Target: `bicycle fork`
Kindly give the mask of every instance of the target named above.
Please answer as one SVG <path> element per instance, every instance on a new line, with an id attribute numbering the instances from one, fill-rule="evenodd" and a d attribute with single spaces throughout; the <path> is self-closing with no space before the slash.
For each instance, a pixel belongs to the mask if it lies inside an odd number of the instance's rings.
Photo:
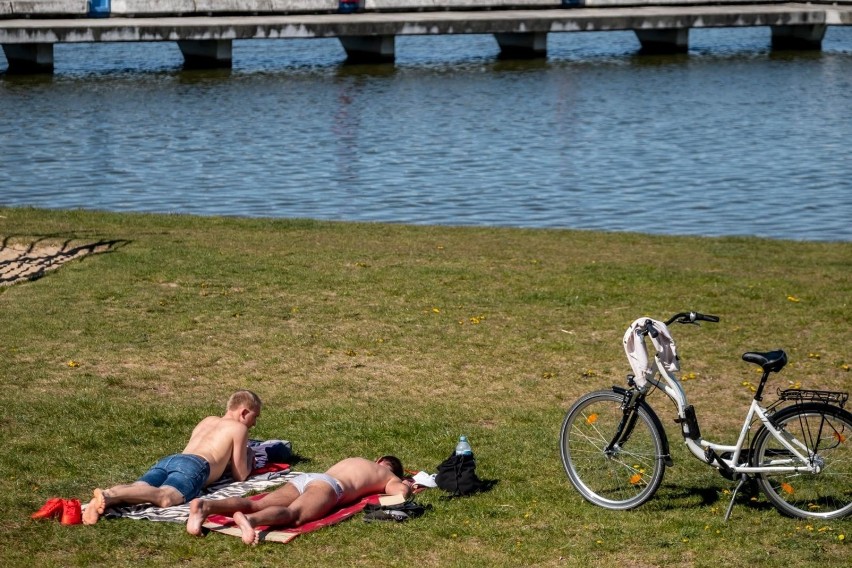
<path id="1" fill-rule="evenodd" d="M 630 389 L 624 392 L 624 399 L 621 406 L 623 414 L 614 434 L 613 438 L 604 450 L 605 455 L 609 457 L 615 455 L 624 443 L 630 438 L 636 423 L 639 403 L 644 398 L 641 392 L 636 389 Z"/>
<path id="2" fill-rule="evenodd" d="M 638 419 L 639 408 L 643 407 L 649 416 L 659 434 L 662 444 L 663 454 L 657 458 L 662 458 L 666 466 L 672 467 L 674 463 L 670 455 L 668 442 L 665 430 L 654 412 L 645 402 L 645 392 L 635 387 L 626 390 L 618 387 L 613 387 L 613 391 L 623 396 L 621 405 L 622 417 L 610 442 L 604 449 L 604 454 L 608 457 L 612 457 L 618 454 L 621 449 L 629 440 L 633 432 Z M 628 382 L 633 377 L 628 376 Z"/>

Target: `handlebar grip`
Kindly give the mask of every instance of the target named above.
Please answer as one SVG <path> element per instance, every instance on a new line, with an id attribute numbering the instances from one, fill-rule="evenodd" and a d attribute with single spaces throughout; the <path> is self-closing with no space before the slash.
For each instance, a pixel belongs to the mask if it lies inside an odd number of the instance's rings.
<path id="1" fill-rule="evenodd" d="M 653 338 L 655 338 L 660 334 L 656 329 L 651 320 L 647 320 L 643 327 L 648 334 Z"/>
<path id="2" fill-rule="evenodd" d="M 697 313 L 696 312 L 695 319 L 696 320 L 711 322 L 719 322 L 720 320 L 719 316 L 708 315 Z"/>

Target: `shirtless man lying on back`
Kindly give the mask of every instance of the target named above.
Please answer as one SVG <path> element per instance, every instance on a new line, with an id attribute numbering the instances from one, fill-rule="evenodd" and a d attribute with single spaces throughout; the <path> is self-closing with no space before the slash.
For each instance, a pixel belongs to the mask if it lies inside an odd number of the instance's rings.
<path id="1" fill-rule="evenodd" d="M 190 504 L 190 514 L 186 531 L 199 537 L 202 533 L 202 525 L 209 515 L 216 514 L 233 515 L 234 521 L 242 532 L 242 540 L 247 544 L 258 544 L 259 538 L 255 526 L 272 526 L 289 527 L 298 526 L 322 518 L 336 508 L 350 504 L 365 496 L 380 493 L 409 497 L 412 483 L 402 480 L 404 475 L 401 461 L 394 456 L 382 456 L 374 462 L 363 458 L 355 457 L 345 459 L 335 464 L 324 473 L 303 473 L 290 480 L 280 488 L 258 500 L 243 498 L 231 498 L 219 500 L 195 499 Z"/>
<path id="2" fill-rule="evenodd" d="M 229 465 L 231 475 L 238 481 L 246 480 L 252 469 L 255 454 L 248 446 L 248 432 L 255 424 L 261 412 L 261 401 L 255 393 L 241 389 L 230 396 L 226 408 L 226 412 L 222 417 L 210 416 L 203 419 L 194 429 L 187 445 L 181 453 L 163 458 L 137 481 L 131 484 L 118 485 L 105 490 L 95 488 L 92 499 L 83 514 L 83 522 L 88 525 L 95 524 L 107 508 L 121 504 L 133 504 L 150 503 L 160 507 L 167 507 L 181 504 L 197 497 L 204 487 L 220 479 Z"/>

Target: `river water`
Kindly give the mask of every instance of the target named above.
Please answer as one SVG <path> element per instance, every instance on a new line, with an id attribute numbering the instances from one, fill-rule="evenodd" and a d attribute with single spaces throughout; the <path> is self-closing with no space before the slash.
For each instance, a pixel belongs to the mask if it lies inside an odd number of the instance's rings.
<path id="1" fill-rule="evenodd" d="M 688 55 L 637 56 L 638 42 L 632 32 L 550 34 L 546 61 L 500 61 L 492 36 L 397 37 L 394 65 L 349 66 L 337 40 L 274 40 L 234 42 L 232 70 L 184 71 L 178 46 L 171 43 L 56 45 L 54 75 L 24 77 L 0 74 L 0 206 L 21 206 L 430 224 L 566 228 L 690 235 L 745 235 L 812 241 L 852 241 L 852 27 L 829 27 L 821 52 L 770 52 L 768 28 L 691 30 Z"/>

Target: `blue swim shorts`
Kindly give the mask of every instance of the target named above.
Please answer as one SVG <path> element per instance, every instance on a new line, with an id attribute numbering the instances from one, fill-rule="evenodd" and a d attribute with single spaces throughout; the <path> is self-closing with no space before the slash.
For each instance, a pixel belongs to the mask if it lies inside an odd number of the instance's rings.
<path id="1" fill-rule="evenodd" d="M 188 502 L 198 496 L 204 488 L 210 474 L 210 466 L 206 460 L 198 456 L 190 454 L 176 454 L 163 458 L 138 480 L 154 487 L 168 486 L 176 489 L 184 496 L 184 502 Z"/>

